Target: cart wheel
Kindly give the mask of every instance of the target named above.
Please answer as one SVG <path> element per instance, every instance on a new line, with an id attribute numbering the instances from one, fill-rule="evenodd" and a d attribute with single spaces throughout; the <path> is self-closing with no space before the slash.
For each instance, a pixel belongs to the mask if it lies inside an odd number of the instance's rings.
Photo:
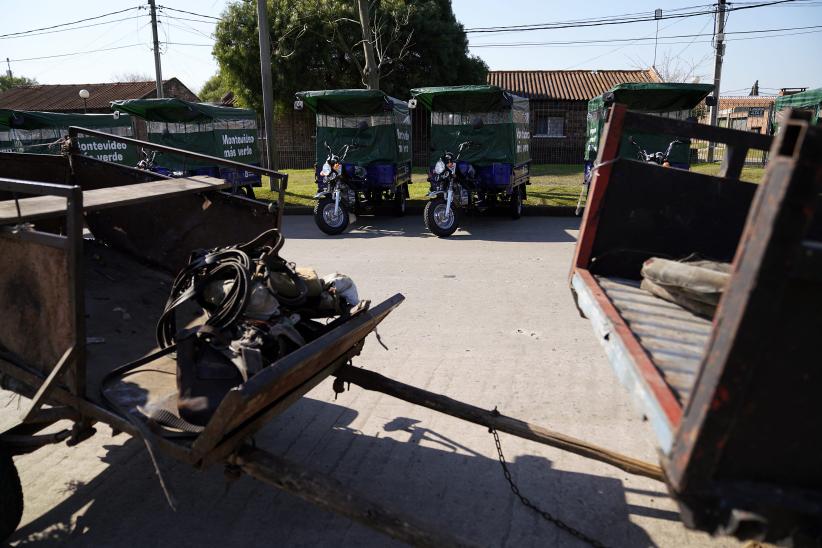
<path id="1" fill-rule="evenodd" d="M 394 215 L 400 217 L 404 216 L 406 212 L 406 187 L 404 184 L 395 188 L 394 195 L 393 207 Z"/>
<path id="2" fill-rule="evenodd" d="M 18 473 L 11 456 L 5 453 L 0 453 L 0 541 L 4 541 L 14 533 L 21 519 L 23 511 L 23 493 Z"/>
<path id="3" fill-rule="evenodd" d="M 518 219 L 522 216 L 523 206 L 522 195 L 521 191 L 519 187 L 515 187 L 512 191 L 510 201 L 510 210 L 511 216 L 514 220 Z"/>
<path id="4" fill-rule="evenodd" d="M 446 209 L 446 201 L 442 198 L 435 198 L 426 204 L 424 212 L 424 221 L 427 228 L 434 234 L 439 237 L 447 237 L 453 234 L 457 229 L 459 222 L 458 212 L 452 203 L 450 213 Z"/>
<path id="5" fill-rule="evenodd" d="M 314 218 L 316 223 L 320 230 L 329 235 L 334 235 L 342 233 L 347 227 L 349 223 L 349 211 L 345 204 L 341 201 L 339 205 L 339 209 L 336 215 L 334 214 L 335 204 L 331 198 L 323 198 L 315 205 L 314 212 Z"/>

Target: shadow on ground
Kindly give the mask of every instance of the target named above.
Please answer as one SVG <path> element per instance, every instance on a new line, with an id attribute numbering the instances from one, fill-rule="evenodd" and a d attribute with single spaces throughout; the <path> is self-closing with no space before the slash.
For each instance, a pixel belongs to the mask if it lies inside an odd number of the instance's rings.
<path id="1" fill-rule="evenodd" d="M 124 443 L 105 446 L 107 453 L 99 458 L 109 466 L 90 483 L 66 485 L 71 494 L 54 508 L 18 531 L 11 540 L 16 547 L 65 544 L 74 546 L 201 545 L 235 544 L 382 546 L 392 544 L 386 537 L 247 478 L 227 483 L 219 466 L 202 472 L 161 457 L 161 465 L 178 499 L 178 511 L 172 511 L 166 504 L 142 443 L 130 438 Z M 258 436 L 258 445 L 318 472 L 328 474 L 370 498 L 481 546 L 577 546 L 580 542 L 537 516 L 514 498 L 496 460 L 489 459 L 409 417 L 390 418 L 375 437 L 350 428 L 358 411 L 305 397 Z M 677 519 L 673 514 L 627 504 L 621 480 L 553 469 L 551 461 L 538 456 L 510 456 L 513 479 L 536 505 L 611 546 L 648 546 L 653 544 L 644 530 L 630 521 L 630 515 L 649 515 L 663 519 Z"/>
<path id="2" fill-rule="evenodd" d="M 578 230 L 580 221 L 579 217 L 530 217 L 517 220 L 513 220 L 502 215 L 484 214 L 464 215 L 460 222 L 460 227 L 455 234 L 442 240 L 452 241 L 471 240 L 502 242 L 571 242 L 576 239 L 570 235 L 569 231 Z M 421 215 L 407 215 L 403 217 L 362 216 L 357 218 L 342 235 L 329 236 L 321 232 L 314 222 L 312 217 L 304 216 L 284 216 L 283 231 L 287 238 L 308 239 L 353 239 L 386 237 L 437 238 L 425 226 Z"/>

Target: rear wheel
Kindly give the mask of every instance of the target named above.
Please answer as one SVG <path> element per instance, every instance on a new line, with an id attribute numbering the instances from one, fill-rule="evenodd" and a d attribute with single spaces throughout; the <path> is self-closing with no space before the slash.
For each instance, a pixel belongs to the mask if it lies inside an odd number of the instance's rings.
<path id="1" fill-rule="evenodd" d="M 514 187 L 511 194 L 510 201 L 510 211 L 511 217 L 515 220 L 521 218 L 523 209 L 523 205 L 521 189 L 518 187 Z"/>
<path id="2" fill-rule="evenodd" d="M 13 534 L 20 522 L 23 511 L 23 493 L 18 473 L 11 456 L 0 451 L 0 541 L 4 541 Z"/>
<path id="3" fill-rule="evenodd" d="M 336 235 L 342 233 L 347 227 L 349 223 L 349 212 L 344 202 L 340 202 L 338 210 L 335 215 L 335 201 L 329 197 L 321 199 L 315 206 L 314 211 L 314 216 L 315 222 L 321 231 L 329 235 Z"/>
<path id="4" fill-rule="evenodd" d="M 406 211 L 407 202 L 406 193 L 406 184 L 396 186 L 394 191 L 393 208 L 393 212 L 395 216 L 401 217 L 405 215 Z"/>
<path id="5" fill-rule="evenodd" d="M 458 226 L 458 211 L 452 203 L 449 211 L 446 204 L 446 200 L 442 198 L 435 198 L 426 204 L 424 212 L 424 221 L 427 228 L 434 234 L 439 237 L 447 237 L 453 234 L 456 230 Z"/>

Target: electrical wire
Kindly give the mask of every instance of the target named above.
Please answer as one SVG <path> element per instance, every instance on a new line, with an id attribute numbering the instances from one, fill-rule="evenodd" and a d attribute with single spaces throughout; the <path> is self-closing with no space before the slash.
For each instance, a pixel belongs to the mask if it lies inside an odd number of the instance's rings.
<path id="1" fill-rule="evenodd" d="M 144 44 L 136 43 L 137 44 L 132 44 L 115 47 L 75 52 L 28 58 L 14 59 L 8 60 L 11 62 L 17 62 L 41 60 L 79 55 L 123 49 L 140 46 L 144 46 Z"/>
<path id="2" fill-rule="evenodd" d="M 217 20 L 221 20 L 222 18 L 209 15 L 173 8 L 167 6 L 161 5 L 157 5 L 158 9 L 165 9 L 171 11 L 188 14 L 188 15 L 192 15 L 205 18 Z"/>
<path id="3" fill-rule="evenodd" d="M 0 37 L 3 40 L 26 38 L 57 33 L 67 32 L 77 30 L 90 28 L 107 25 L 130 20 L 139 19 L 140 15 L 139 14 L 134 16 L 108 21 L 101 22 L 69 28 L 64 28 L 39 32 L 35 32 L 17 36 L 12 36 Z"/>
<path id="4" fill-rule="evenodd" d="M 30 30 L 4 34 L 0 35 L 0 38 L 4 38 L 28 34 L 74 25 L 76 24 L 99 19 L 123 13 L 137 9 L 137 10 L 144 9 L 144 6 L 137 6 L 129 8 L 79 20 L 74 21 Z"/>

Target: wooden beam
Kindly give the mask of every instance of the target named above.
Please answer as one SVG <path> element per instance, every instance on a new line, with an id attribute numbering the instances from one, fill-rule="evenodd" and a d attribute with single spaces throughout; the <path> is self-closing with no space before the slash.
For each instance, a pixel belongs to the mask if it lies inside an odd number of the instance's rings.
<path id="1" fill-rule="evenodd" d="M 232 458 L 232 463 L 240 467 L 244 472 L 261 481 L 278 488 L 324 509 L 338 513 L 412 546 L 443 547 L 469 546 L 469 544 L 446 533 L 437 531 L 432 527 L 421 523 L 410 517 L 388 510 L 346 487 L 334 478 L 306 469 L 286 459 L 258 449 L 252 449 L 241 452 Z"/>
<path id="2" fill-rule="evenodd" d="M 632 458 L 566 435 L 551 431 L 542 427 L 499 414 L 496 410 L 490 411 L 396 381 L 374 372 L 347 366 L 337 371 L 334 375 L 343 381 L 352 383 L 365 389 L 375 391 L 467 421 L 539 443 L 557 448 L 588 458 L 609 464 L 629 473 L 646 477 L 660 481 L 665 481 L 660 466 Z"/>

